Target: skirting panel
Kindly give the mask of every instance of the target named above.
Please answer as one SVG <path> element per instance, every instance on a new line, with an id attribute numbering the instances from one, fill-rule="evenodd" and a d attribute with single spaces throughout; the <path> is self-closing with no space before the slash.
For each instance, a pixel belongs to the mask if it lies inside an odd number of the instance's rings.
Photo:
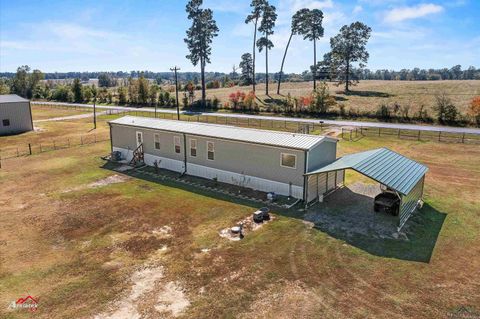
<path id="1" fill-rule="evenodd" d="M 187 174 L 204 178 L 211 179 L 216 178 L 220 182 L 236 185 L 242 187 L 250 188 L 265 192 L 274 192 L 281 195 L 302 199 L 303 197 L 303 187 L 288 184 L 264 179 L 257 177 L 245 175 L 194 164 L 187 162 Z M 184 162 L 156 156 L 144 153 L 145 164 L 152 166 L 155 160 L 157 161 L 159 167 L 181 173 L 184 172 Z M 122 153 L 122 157 L 127 159 L 127 162 L 131 160 L 133 151 L 121 148 L 113 147 L 113 151 L 119 151 Z"/>

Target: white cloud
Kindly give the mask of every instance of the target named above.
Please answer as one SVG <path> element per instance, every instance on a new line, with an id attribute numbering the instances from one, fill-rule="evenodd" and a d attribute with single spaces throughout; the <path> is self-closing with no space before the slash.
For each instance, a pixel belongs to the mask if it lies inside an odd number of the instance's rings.
<path id="1" fill-rule="evenodd" d="M 353 14 L 355 14 L 359 13 L 363 10 L 362 6 L 358 5 L 356 5 L 353 10 Z"/>
<path id="2" fill-rule="evenodd" d="M 393 23 L 400 22 L 406 20 L 424 17 L 425 16 L 442 12 L 444 10 L 442 6 L 431 4 L 421 4 L 416 6 L 406 7 L 401 7 L 395 8 L 387 12 L 383 21 Z"/>

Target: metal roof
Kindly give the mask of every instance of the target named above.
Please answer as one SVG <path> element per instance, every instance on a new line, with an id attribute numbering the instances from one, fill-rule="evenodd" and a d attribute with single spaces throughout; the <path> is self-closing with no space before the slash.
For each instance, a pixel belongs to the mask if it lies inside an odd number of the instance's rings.
<path id="1" fill-rule="evenodd" d="M 301 134 L 284 132 L 256 129 L 239 127 L 224 125 L 182 121 L 159 119 L 142 117 L 127 116 L 110 121 L 109 123 L 116 124 L 175 132 L 215 138 L 225 139 L 251 143 L 305 150 L 309 150 L 314 146 L 326 140 L 337 142 L 337 140 L 325 136 Z"/>
<path id="2" fill-rule="evenodd" d="M 23 102 L 29 102 L 29 100 L 19 96 L 15 94 L 7 94 L 5 95 L 0 95 L 0 103 L 6 103 Z"/>
<path id="3" fill-rule="evenodd" d="M 386 148 L 376 149 L 344 156 L 329 164 L 312 172 L 308 172 L 307 175 L 311 175 L 331 171 L 346 169 L 352 169 L 385 185 L 405 195 L 407 195 L 424 175 L 428 171 L 427 167 L 417 162 Z"/>

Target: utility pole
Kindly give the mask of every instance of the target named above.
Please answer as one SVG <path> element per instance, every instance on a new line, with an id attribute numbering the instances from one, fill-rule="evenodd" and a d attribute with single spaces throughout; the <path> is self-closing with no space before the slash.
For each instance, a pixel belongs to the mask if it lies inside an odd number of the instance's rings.
<path id="1" fill-rule="evenodd" d="M 94 115 L 93 113 L 94 125 L 94 129 L 96 129 L 96 125 L 97 127 L 96 122 L 96 95 L 95 93 L 94 100 L 93 111 Z"/>
<path id="2" fill-rule="evenodd" d="M 174 72 L 175 76 L 175 84 L 176 98 L 177 116 L 177 120 L 180 120 L 179 106 L 178 87 L 178 82 L 177 71 L 178 71 L 181 69 L 176 66 L 174 68 L 170 68 L 170 70 Z"/>

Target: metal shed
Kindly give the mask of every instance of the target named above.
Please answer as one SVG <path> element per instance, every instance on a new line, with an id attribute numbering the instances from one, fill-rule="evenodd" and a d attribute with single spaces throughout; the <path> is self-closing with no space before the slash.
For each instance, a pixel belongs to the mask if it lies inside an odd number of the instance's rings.
<path id="1" fill-rule="evenodd" d="M 319 193 L 321 196 L 335 188 L 328 188 L 328 176 L 333 172 L 343 172 L 347 169 L 352 169 L 382 184 L 395 191 L 401 200 L 398 229 L 402 227 L 421 201 L 423 193 L 424 177 L 429 168 L 398 153 L 386 148 L 376 149 L 344 156 L 329 164 L 306 174 L 310 180 L 314 178 L 318 181 L 320 176 L 327 176 L 326 189 L 325 193 Z"/>
<path id="2" fill-rule="evenodd" d="M 19 133 L 27 131 L 33 130 L 33 124 L 30 103 L 30 101 L 14 94 L 9 94 L 7 95 L 0 95 L 0 135 L 6 135 Z"/>

